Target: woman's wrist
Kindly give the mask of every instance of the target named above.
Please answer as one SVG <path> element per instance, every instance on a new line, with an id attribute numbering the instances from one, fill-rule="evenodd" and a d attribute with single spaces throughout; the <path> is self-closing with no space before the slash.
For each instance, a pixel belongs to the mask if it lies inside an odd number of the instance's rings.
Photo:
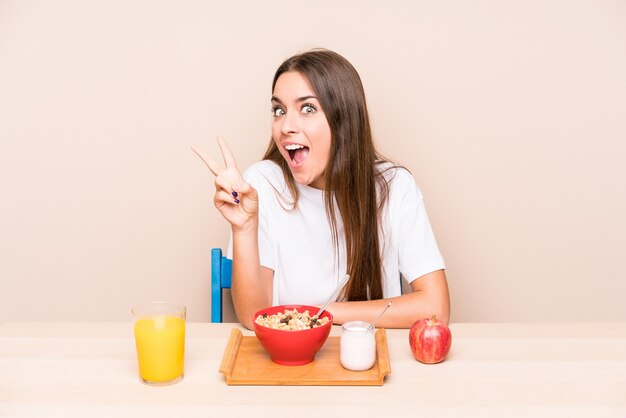
<path id="1" fill-rule="evenodd" d="M 256 236 L 258 233 L 258 217 L 253 217 L 242 225 L 236 226 L 238 225 L 232 225 L 232 230 L 233 236 L 237 235 L 240 236 L 244 236 L 253 234 Z"/>

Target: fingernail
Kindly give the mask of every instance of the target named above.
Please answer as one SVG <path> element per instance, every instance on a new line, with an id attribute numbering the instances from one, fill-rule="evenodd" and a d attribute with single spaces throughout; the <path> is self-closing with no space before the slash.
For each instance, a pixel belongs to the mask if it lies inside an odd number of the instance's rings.
<path id="1" fill-rule="evenodd" d="M 234 202 L 237 204 L 241 202 L 236 198 L 235 197 Z"/>
<path id="2" fill-rule="evenodd" d="M 230 194 L 232 194 L 232 196 L 236 198 L 238 195 L 239 194 L 235 191 L 234 191 Z"/>

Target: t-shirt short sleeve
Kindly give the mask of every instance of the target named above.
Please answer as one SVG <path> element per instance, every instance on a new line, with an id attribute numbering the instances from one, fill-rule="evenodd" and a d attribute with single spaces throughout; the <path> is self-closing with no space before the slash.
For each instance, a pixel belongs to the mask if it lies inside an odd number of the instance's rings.
<path id="1" fill-rule="evenodd" d="M 444 260 L 439 250 L 427 215 L 422 192 L 416 184 L 411 174 L 406 169 L 398 169 L 392 183 L 390 193 L 390 211 L 393 233 L 397 238 L 399 271 L 410 282 L 434 271 L 445 268 Z"/>

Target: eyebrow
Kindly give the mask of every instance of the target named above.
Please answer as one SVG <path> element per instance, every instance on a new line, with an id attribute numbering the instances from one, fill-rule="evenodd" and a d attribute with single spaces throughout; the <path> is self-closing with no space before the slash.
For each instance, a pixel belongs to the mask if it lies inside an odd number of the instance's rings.
<path id="1" fill-rule="evenodd" d="M 312 95 L 308 95 L 306 96 L 300 97 L 296 99 L 296 102 L 302 102 L 311 99 L 315 99 L 319 101 L 319 100 L 316 96 Z M 283 104 L 283 103 L 278 97 L 274 96 L 272 96 L 270 101 L 274 101 L 280 103 L 278 104 Z"/>

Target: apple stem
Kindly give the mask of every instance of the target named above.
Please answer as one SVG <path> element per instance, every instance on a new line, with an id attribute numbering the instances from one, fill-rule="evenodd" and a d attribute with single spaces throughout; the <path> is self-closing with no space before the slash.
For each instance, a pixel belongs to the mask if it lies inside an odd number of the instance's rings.
<path id="1" fill-rule="evenodd" d="M 431 321 L 435 322 L 436 320 L 436 315 L 432 315 L 431 320 Z"/>

